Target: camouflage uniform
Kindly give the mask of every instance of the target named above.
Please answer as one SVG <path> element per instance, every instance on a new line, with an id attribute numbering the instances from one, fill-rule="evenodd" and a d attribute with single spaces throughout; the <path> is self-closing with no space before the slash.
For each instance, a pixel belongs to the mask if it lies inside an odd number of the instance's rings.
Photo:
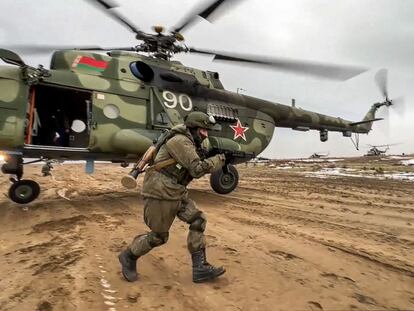
<path id="1" fill-rule="evenodd" d="M 136 236 L 129 248 L 121 253 L 119 257 L 122 267 L 122 273 L 127 281 L 133 281 L 137 280 L 136 260 L 147 253 L 153 248 L 165 244 L 168 240 L 170 227 L 176 217 L 190 225 L 187 241 L 187 247 L 192 256 L 193 264 L 193 282 L 202 282 L 212 279 L 226 272 L 222 267 L 217 268 L 211 265 L 206 261 L 205 248 L 206 244 L 204 233 L 206 225 L 206 216 L 196 207 L 195 202 L 188 198 L 187 186 L 193 178 L 199 178 L 220 168 L 225 164 L 225 156 L 221 154 L 202 160 L 196 152 L 197 145 L 193 137 L 194 133 L 198 133 L 199 128 L 209 128 L 207 124 L 187 122 L 188 127 L 184 125 L 175 126 L 171 131 L 175 134 L 161 146 L 154 160 L 154 164 L 146 170 L 142 191 L 144 199 L 144 221 L 151 231 L 147 233 Z M 193 112 L 189 115 L 200 119 L 210 118 L 206 114 L 199 112 Z M 175 163 L 165 166 L 159 164 L 171 161 Z"/>
<path id="2" fill-rule="evenodd" d="M 151 232 L 136 237 L 130 247 L 133 254 L 139 257 L 147 253 L 154 247 L 159 246 L 167 242 L 168 238 L 168 232 L 176 216 L 190 225 L 187 243 L 189 252 L 192 253 L 205 247 L 205 240 L 203 232 L 206 224 L 206 218 L 204 214 L 198 210 L 194 202 L 188 198 L 187 185 L 194 178 L 199 178 L 206 174 L 223 167 L 224 159 L 223 155 L 217 155 L 202 161 L 196 152 L 195 143 L 188 129 L 183 125 L 178 125 L 171 130 L 177 134 L 161 147 L 155 159 L 154 164 L 173 158 L 178 163 L 157 171 L 151 167 L 146 171 L 142 192 L 145 201 L 144 212 L 144 221 L 151 230 Z"/>

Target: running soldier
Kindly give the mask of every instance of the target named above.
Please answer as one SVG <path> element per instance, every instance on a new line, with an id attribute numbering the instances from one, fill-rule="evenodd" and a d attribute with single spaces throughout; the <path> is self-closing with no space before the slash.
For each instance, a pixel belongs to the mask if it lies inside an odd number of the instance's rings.
<path id="1" fill-rule="evenodd" d="M 151 231 L 147 233 L 136 236 L 130 246 L 118 256 L 122 267 L 122 273 L 125 279 L 130 282 L 136 281 L 138 277 L 136 266 L 137 259 L 156 247 L 163 245 L 168 241 L 170 227 L 176 217 L 190 225 L 187 241 L 187 247 L 192 259 L 193 282 L 199 283 L 214 279 L 226 272 L 224 268 L 211 265 L 206 261 L 206 243 L 204 233 L 206 226 L 206 217 L 204 213 L 197 209 L 195 202 L 188 198 L 187 185 L 195 178 L 199 178 L 220 168 L 225 164 L 225 157 L 222 153 L 201 161 L 196 149 L 201 147 L 202 141 L 208 137 L 208 131 L 215 123 L 214 118 L 202 112 L 191 112 L 186 118 L 184 124 L 178 125 L 171 129 L 172 135 L 160 148 L 155 158 L 153 165 L 146 170 L 142 191 L 142 195 L 144 199 L 144 221 Z"/>

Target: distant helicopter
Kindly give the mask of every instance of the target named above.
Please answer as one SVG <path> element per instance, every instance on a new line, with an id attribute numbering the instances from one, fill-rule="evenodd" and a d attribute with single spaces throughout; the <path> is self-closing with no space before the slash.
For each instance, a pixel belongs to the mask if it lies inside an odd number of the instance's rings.
<path id="1" fill-rule="evenodd" d="M 188 15 L 183 21 L 166 33 L 161 25 L 153 27 L 155 34 L 143 32 L 114 10 L 114 6 L 103 0 L 90 0 L 110 16 L 134 33 L 140 44 L 132 47 L 103 48 L 99 47 L 15 46 L 14 48 L 34 53 L 55 50 L 51 60 L 50 69 L 29 67 L 14 51 L 0 48 L 0 59 L 12 66 L 0 66 L 0 145 L 5 161 L 1 168 L 3 174 L 10 174 L 12 184 L 8 193 L 10 199 L 18 203 L 25 204 L 35 200 L 41 191 L 36 181 L 22 179 L 24 165 L 45 160 L 86 160 L 86 172 L 93 172 L 94 160 L 112 161 L 126 166 L 145 153 L 164 130 L 182 122 L 186 114 L 196 110 L 206 112 L 217 120 L 216 128 L 212 130 L 204 148 L 239 152 L 239 157 L 221 171 L 213 173 L 210 180 L 211 187 L 218 193 L 228 193 L 235 189 L 238 183 L 238 173 L 233 164 L 246 162 L 260 154 L 271 141 L 275 127 L 284 127 L 299 131 L 319 130 L 321 142 L 328 141 L 328 131 L 341 132 L 345 138 L 369 133 L 374 122 L 381 119 L 374 116 L 379 107 L 392 105 L 392 100 L 374 104 L 361 121 L 354 122 L 248 96 L 224 90 L 218 73 L 187 67 L 171 58 L 178 53 L 194 53 L 214 56 L 214 60 L 265 65 L 272 68 L 340 80 L 345 80 L 364 72 L 364 68 L 324 64 L 219 52 L 189 47 L 183 44 L 184 38 L 181 32 L 189 27 L 197 16 L 207 19 L 228 0 L 211 1 L 207 6 Z M 37 159 L 24 163 L 24 158 Z"/>
<path id="2" fill-rule="evenodd" d="M 271 161 L 271 159 L 264 157 L 254 157 L 256 158 L 252 158 L 248 163 L 254 163 L 252 164 L 261 163 L 270 163 Z M 247 165 L 247 162 L 246 163 Z"/>
<path id="3" fill-rule="evenodd" d="M 398 145 L 396 144 L 387 144 L 385 145 L 368 145 L 370 148 L 364 156 L 379 156 L 383 154 L 385 155 L 388 150 L 390 149 L 390 146 L 394 145 Z M 385 148 L 383 149 L 378 149 L 380 148 Z"/>
<path id="4" fill-rule="evenodd" d="M 329 152 L 316 152 L 314 153 L 308 158 L 313 159 L 325 158 L 329 156 Z"/>

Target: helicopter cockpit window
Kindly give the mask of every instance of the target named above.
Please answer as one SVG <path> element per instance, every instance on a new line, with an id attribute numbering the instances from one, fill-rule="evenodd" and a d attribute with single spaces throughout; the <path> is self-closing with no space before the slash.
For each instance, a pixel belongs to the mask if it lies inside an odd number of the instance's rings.
<path id="1" fill-rule="evenodd" d="M 130 68 L 133 75 L 139 79 L 145 82 L 148 82 L 154 79 L 154 72 L 150 66 L 145 63 L 141 61 L 137 61 L 130 64 Z"/>
<path id="2" fill-rule="evenodd" d="M 110 119 L 114 119 L 118 118 L 120 114 L 120 110 L 119 109 L 116 105 L 112 104 L 108 104 L 103 108 L 103 112 L 106 117 Z"/>

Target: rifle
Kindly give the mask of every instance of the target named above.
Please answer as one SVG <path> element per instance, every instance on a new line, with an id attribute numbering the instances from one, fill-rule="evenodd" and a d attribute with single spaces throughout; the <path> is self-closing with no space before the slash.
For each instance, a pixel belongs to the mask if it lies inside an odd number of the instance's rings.
<path id="1" fill-rule="evenodd" d="M 135 188 L 137 183 L 136 182 L 137 177 L 143 172 L 145 171 L 146 167 L 152 164 L 154 160 L 156 155 L 163 144 L 170 138 L 175 134 L 171 131 L 165 130 L 156 141 L 153 142 L 153 145 L 150 146 L 144 154 L 138 161 L 130 172 L 121 179 L 121 182 L 124 187 L 131 189 Z"/>
<path id="2" fill-rule="evenodd" d="M 224 154 L 226 159 L 226 163 L 225 168 L 229 164 L 237 164 L 245 162 L 250 160 L 256 157 L 255 153 L 246 152 L 242 151 L 225 149 L 214 147 L 208 150 L 207 150 L 203 148 L 198 148 L 197 152 L 202 160 L 214 156 L 218 154 Z"/>

